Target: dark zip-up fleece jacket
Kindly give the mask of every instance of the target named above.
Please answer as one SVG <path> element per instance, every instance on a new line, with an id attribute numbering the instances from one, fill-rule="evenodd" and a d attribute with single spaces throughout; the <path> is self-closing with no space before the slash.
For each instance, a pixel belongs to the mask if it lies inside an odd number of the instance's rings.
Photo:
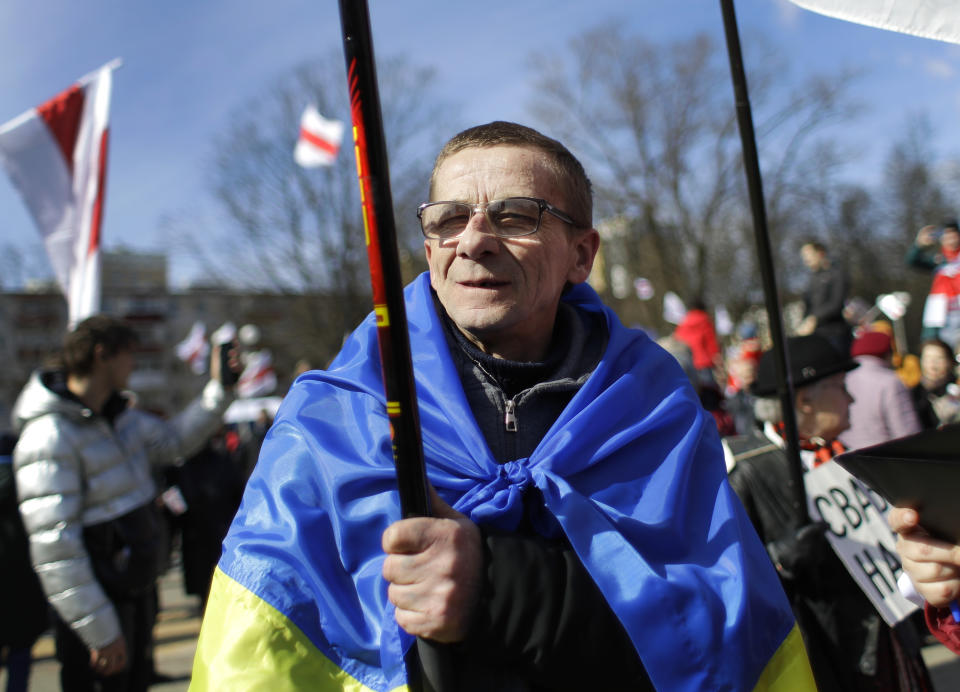
<path id="1" fill-rule="evenodd" d="M 543 503 L 537 488 L 526 489 L 526 516 L 515 534 L 496 533 L 480 527 L 484 540 L 486 570 L 484 591 L 467 640 L 448 648 L 453 656 L 457 690 L 579 690 L 599 688 L 641 690 L 653 688 L 627 634 L 565 538 L 542 538 L 535 529 Z M 608 336 L 602 321 L 561 303 L 549 352 L 542 363 L 524 363 L 495 359 L 477 349 L 453 324 L 434 295 L 437 312 L 444 318 L 448 343 L 469 404 L 495 459 L 500 464 L 528 456 L 595 368 L 605 349 Z"/>

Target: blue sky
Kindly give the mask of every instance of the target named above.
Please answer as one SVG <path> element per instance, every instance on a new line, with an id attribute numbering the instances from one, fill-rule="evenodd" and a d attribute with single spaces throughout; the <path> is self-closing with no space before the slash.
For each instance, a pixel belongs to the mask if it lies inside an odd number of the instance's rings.
<path id="1" fill-rule="evenodd" d="M 87 72 L 118 56 L 125 64 L 115 75 L 111 117 L 111 146 L 103 237 L 106 246 L 155 251 L 164 248 L 163 218 L 210 205 L 204 174 L 215 136 L 228 125 L 230 114 L 295 65 L 340 49 L 340 24 L 335 0 L 169 0 L 163 3 L 113 0 L 5 0 L 0 9 L 0 123 L 48 99 Z M 674 39 L 704 30 L 724 45 L 719 3 L 708 0 L 487 0 L 482 3 L 427 0 L 369 0 L 377 57 L 405 55 L 413 64 L 434 66 L 438 74 L 438 92 L 461 104 L 461 119 L 468 124 L 498 119 L 529 121 L 526 105 L 533 90 L 525 62 L 532 52 L 562 52 L 569 37 L 612 19 L 655 41 Z M 861 145 L 864 155 L 863 176 L 871 175 L 910 114 L 928 113 L 936 131 L 937 151 L 960 158 L 960 47 L 855 25 L 813 14 L 781 0 L 739 0 L 736 5 L 745 54 L 750 57 L 750 36 L 763 34 L 789 58 L 792 78 L 851 66 L 868 70 L 855 94 L 871 107 L 846 134 Z M 0 175 L 0 247 L 9 242 L 28 252 L 42 272 L 43 256 L 38 236 L 23 205 L 5 175 Z M 187 280 L 193 270 L 181 258 L 171 272 L 175 285 Z"/>

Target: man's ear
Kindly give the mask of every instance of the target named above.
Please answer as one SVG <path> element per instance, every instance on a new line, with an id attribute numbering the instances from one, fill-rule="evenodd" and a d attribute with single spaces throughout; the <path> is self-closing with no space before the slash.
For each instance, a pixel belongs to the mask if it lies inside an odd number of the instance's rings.
<path id="1" fill-rule="evenodd" d="M 102 362 L 107 359 L 106 350 L 105 346 L 102 344 L 95 344 L 93 352 L 93 358 L 94 362 Z"/>
<path id="2" fill-rule="evenodd" d="M 600 238 L 597 229 L 591 228 L 581 232 L 572 240 L 574 260 L 567 277 L 569 283 L 578 284 L 586 281 L 589 276 L 600 245 Z"/>
<path id="3" fill-rule="evenodd" d="M 425 239 L 424 241 L 425 255 L 428 265 L 431 286 L 435 292 L 437 289 L 434 274 L 432 270 L 432 265 L 430 265 L 430 260 L 432 255 L 433 247 L 431 240 Z"/>
<path id="4" fill-rule="evenodd" d="M 812 413 L 813 409 L 813 398 L 808 391 L 802 389 L 797 391 L 795 403 L 796 412 L 799 414 L 808 415 Z"/>

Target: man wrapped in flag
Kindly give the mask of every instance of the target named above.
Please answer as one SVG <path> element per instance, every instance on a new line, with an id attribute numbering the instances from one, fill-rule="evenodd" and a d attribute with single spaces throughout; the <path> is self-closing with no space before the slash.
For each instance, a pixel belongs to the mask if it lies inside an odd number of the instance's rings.
<path id="1" fill-rule="evenodd" d="M 592 222 L 592 188 L 582 166 L 563 145 L 521 125 L 499 122 L 468 129 L 446 144 L 433 170 L 429 201 L 418 209 L 430 272 L 413 281 L 405 293 L 426 463 L 433 496 L 434 517 L 401 520 L 373 314 L 351 336 L 329 370 L 306 373 L 295 383 L 278 413 L 225 544 L 206 612 L 193 672 L 193 689 L 397 690 L 417 685 L 414 636 L 444 645 L 453 673 L 450 690 L 658 689 L 671 690 L 814 690 L 806 653 L 774 570 L 728 483 L 717 431 L 677 363 L 639 331 L 626 329 L 585 283 L 600 243 Z"/>

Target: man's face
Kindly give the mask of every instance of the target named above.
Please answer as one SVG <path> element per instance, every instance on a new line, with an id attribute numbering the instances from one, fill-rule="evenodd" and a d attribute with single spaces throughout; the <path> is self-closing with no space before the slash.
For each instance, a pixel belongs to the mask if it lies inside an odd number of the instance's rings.
<path id="1" fill-rule="evenodd" d="M 425 245 L 432 286 L 450 317 L 465 335 L 489 354 L 517 360 L 538 360 L 548 346 L 562 289 L 568 281 L 575 284 L 587 280 L 599 242 L 596 230 L 575 231 L 551 214 L 544 212 L 539 230 L 533 235 L 505 239 L 494 235 L 484 214 L 474 213 L 462 235 L 448 240 L 427 239 Z M 463 149 L 445 160 L 435 175 L 434 200 L 479 203 L 516 196 L 542 198 L 563 210 L 567 210 L 546 154 L 526 147 L 502 146 Z"/>
<path id="2" fill-rule="evenodd" d="M 124 349 L 119 351 L 114 355 L 104 359 L 104 363 L 108 369 L 110 382 L 112 390 L 117 391 L 127 388 L 128 380 L 135 367 L 135 358 L 131 349 Z"/>
<path id="3" fill-rule="evenodd" d="M 845 373 L 837 373 L 821 380 L 814 386 L 805 388 L 800 392 L 801 398 L 800 415 L 797 419 L 801 434 L 807 437 L 820 437 L 828 441 L 835 439 L 840 433 L 849 428 L 848 406 L 854 401 L 845 388 Z"/>
<path id="4" fill-rule="evenodd" d="M 955 251 L 960 248 L 960 231 L 950 228 L 952 229 L 944 229 L 941 238 L 941 246 L 944 250 L 951 251 Z"/>
<path id="5" fill-rule="evenodd" d="M 809 270 L 815 270 L 819 268 L 822 256 L 819 250 L 811 245 L 804 245 L 801 249 L 801 257 L 804 264 Z"/>

